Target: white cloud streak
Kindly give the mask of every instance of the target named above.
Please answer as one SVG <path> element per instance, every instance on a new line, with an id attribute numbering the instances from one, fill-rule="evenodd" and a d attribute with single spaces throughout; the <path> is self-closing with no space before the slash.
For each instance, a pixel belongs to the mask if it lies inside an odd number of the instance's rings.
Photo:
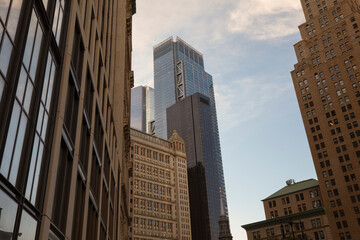
<path id="1" fill-rule="evenodd" d="M 240 79 L 228 85 L 220 85 L 216 86 L 215 93 L 216 101 L 218 106 L 217 111 L 221 132 L 225 132 L 230 130 L 237 126 L 260 116 L 266 112 L 266 108 L 268 107 L 284 95 L 286 91 L 289 91 L 292 87 L 291 82 L 284 84 L 284 82 L 274 83 L 276 82 L 265 82 L 259 79 L 253 78 L 243 78 L 245 79 Z"/>
<path id="2" fill-rule="evenodd" d="M 233 33 L 243 33 L 254 39 L 263 40 L 279 38 L 296 33 L 298 30 L 297 26 L 304 21 L 303 12 L 302 14 L 300 1 L 288 0 L 250 0 L 248 1 L 240 1 L 235 9 L 231 12 L 228 27 L 229 31 Z"/>

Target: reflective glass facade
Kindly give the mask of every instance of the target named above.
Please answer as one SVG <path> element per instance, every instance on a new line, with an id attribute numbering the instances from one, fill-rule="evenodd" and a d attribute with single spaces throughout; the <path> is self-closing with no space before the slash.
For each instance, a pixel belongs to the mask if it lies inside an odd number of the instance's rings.
<path id="1" fill-rule="evenodd" d="M 212 190 L 211 196 L 219 199 L 218 189 L 221 187 L 223 196 L 225 200 L 225 206 L 227 210 L 225 184 L 224 179 L 221 152 L 218 128 L 214 93 L 212 76 L 205 71 L 204 66 L 203 55 L 178 37 L 175 42 L 170 38 L 154 47 L 154 75 L 155 97 L 155 131 L 156 135 L 163 138 L 167 138 L 169 133 L 171 134 L 172 130 L 167 128 L 166 109 L 176 103 L 181 101 L 186 97 L 196 93 L 200 93 L 209 98 L 210 123 L 212 131 L 208 137 L 209 142 L 213 145 L 213 153 L 214 157 L 210 169 L 204 171 L 212 172 L 211 175 L 215 178 L 217 189 L 215 195 Z M 211 239 L 216 239 L 218 232 L 218 223 L 220 211 L 210 216 L 212 225 L 211 228 L 214 232 Z M 219 209 L 220 204 L 210 204 L 212 208 Z"/>
<path id="2" fill-rule="evenodd" d="M 148 86 L 139 86 L 131 89 L 131 119 L 130 123 L 131 127 L 144 132 L 151 134 L 152 132 L 151 126 L 154 119 L 154 89 Z"/>

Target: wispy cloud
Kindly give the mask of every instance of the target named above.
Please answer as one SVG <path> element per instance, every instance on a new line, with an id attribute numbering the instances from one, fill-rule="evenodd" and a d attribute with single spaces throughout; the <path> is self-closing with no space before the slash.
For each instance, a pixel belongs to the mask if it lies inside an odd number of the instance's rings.
<path id="1" fill-rule="evenodd" d="M 220 1 L 214 0 L 184 0 L 180 1 L 170 0 L 139 0 L 137 3 L 137 13 L 134 17 L 133 39 L 134 53 L 135 84 L 148 84 L 152 85 L 153 70 L 152 65 L 152 47 L 168 37 L 177 35 L 184 39 L 195 47 L 202 47 L 201 52 L 222 40 L 225 36 L 224 32 L 228 32 L 225 28 L 228 14 L 232 6 L 235 6 L 235 0 Z"/>
<path id="2" fill-rule="evenodd" d="M 243 33 L 250 36 L 251 38 L 261 40 L 279 38 L 293 34 L 298 31 L 297 26 L 304 21 L 304 18 L 301 9 L 300 1 L 288 0 L 250 0 L 246 1 L 240 1 L 235 9 L 231 12 L 228 27 L 229 31 L 235 33 Z"/>
<path id="3" fill-rule="evenodd" d="M 221 130 L 225 132 L 234 128 L 235 126 L 243 124 L 258 117 L 262 114 L 266 113 L 266 109 L 270 106 L 292 88 L 291 82 L 284 84 L 284 82 L 271 82 L 256 78 L 245 78 L 243 79 L 239 79 L 227 85 L 224 84 L 216 86 L 215 95 L 218 108 L 217 107 L 217 112 Z"/>

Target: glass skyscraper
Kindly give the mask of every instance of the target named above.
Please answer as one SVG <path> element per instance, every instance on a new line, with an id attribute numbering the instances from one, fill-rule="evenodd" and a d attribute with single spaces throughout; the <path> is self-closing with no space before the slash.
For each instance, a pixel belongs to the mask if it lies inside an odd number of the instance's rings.
<path id="1" fill-rule="evenodd" d="M 227 206 L 226 201 L 226 194 L 223 170 L 220 144 L 217 119 L 214 92 L 212 76 L 205 71 L 204 64 L 203 55 L 177 36 L 175 42 L 171 37 L 154 47 L 154 76 L 155 98 L 155 134 L 159 137 L 168 139 L 168 134 L 166 114 L 166 109 L 178 102 L 196 93 L 200 93 L 209 99 L 209 114 L 212 132 L 209 136 L 209 142 L 212 142 L 214 158 L 209 166 L 217 173 L 212 175 L 216 180 L 216 188 L 211 189 L 222 189 L 222 195 L 225 200 L 225 206 Z M 218 214 L 210 215 L 210 226 L 212 234 L 211 239 L 217 239 L 218 231 L 219 209 Z M 215 194 L 207 192 L 208 198 L 216 195 Z M 220 208 L 218 204 L 211 207 Z M 215 197 L 219 198 L 218 193 Z"/>
<path id="2" fill-rule="evenodd" d="M 150 134 L 154 134 L 154 89 L 148 86 L 139 86 L 131 89 L 131 119 L 130 123 L 131 127 L 146 133 Z"/>

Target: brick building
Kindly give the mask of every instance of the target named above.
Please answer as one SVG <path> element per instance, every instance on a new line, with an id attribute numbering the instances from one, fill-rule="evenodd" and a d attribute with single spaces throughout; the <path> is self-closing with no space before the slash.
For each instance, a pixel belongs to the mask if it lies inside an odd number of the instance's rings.
<path id="1" fill-rule="evenodd" d="M 306 180 L 296 183 L 292 180 L 287 181 L 287 185 L 278 191 L 263 200 L 265 214 L 266 220 L 241 226 L 247 231 L 248 240 L 259 239 L 273 240 L 286 238 L 287 239 L 311 239 L 315 240 L 324 239 L 330 240 L 333 239 L 331 234 L 327 217 L 325 210 L 322 206 L 322 198 L 318 182 L 313 179 Z"/>
<path id="2" fill-rule="evenodd" d="M 360 158 L 360 130 L 359 126 L 360 108 L 360 73 L 358 67 L 360 63 L 360 6 L 359 1 L 351 0 L 301 0 L 306 22 L 299 27 L 302 40 L 294 45 L 298 62 L 291 73 L 299 105 L 310 147 L 325 207 L 327 211 L 329 222 L 334 238 L 343 240 L 360 238 L 360 188 L 359 184 L 360 174 L 359 162 Z"/>

